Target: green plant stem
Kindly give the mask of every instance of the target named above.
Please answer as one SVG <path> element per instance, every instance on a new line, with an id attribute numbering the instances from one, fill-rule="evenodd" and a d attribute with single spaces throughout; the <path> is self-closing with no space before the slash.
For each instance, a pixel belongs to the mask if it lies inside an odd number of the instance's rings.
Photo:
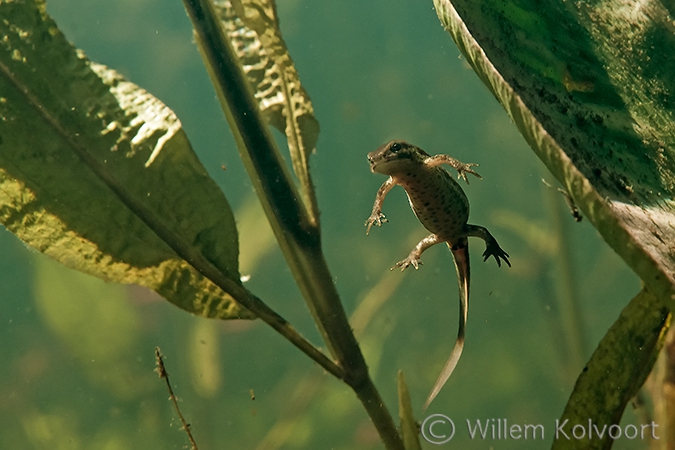
<path id="1" fill-rule="evenodd" d="M 197 40 L 236 140 L 242 159 L 257 192 L 285 258 L 325 341 L 346 373 L 343 379 L 355 392 L 363 404 L 388 449 L 402 449 L 403 445 L 393 420 L 369 376 L 365 360 L 353 334 L 322 252 L 319 229 L 311 221 L 281 157 L 261 116 L 252 92 L 217 18 L 210 0 L 182 0 L 194 25 Z"/>
<path id="2" fill-rule="evenodd" d="M 239 153 L 277 240 L 324 341 L 335 358 L 340 359 L 327 330 L 322 317 L 333 315 L 319 310 L 324 306 L 312 301 L 309 292 L 305 287 L 304 273 L 298 267 L 303 265 L 296 260 L 301 258 L 305 248 L 320 246 L 319 228 L 316 222 L 311 220 L 279 152 L 274 144 L 268 128 L 261 117 L 257 103 L 222 28 L 210 1 L 183 0 L 194 27 L 197 44 L 216 91 L 238 147 Z"/>

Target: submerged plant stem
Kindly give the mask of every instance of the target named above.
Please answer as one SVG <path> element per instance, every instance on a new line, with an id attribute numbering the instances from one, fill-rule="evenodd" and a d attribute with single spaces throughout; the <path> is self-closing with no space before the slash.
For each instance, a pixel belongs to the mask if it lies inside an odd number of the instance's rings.
<path id="1" fill-rule="evenodd" d="M 344 372 L 343 380 L 354 390 L 364 406 L 388 449 L 402 449 L 403 445 L 393 420 L 370 378 L 365 361 L 346 316 L 322 252 L 319 229 L 308 213 L 263 119 L 247 81 L 217 18 L 210 0 L 183 0 L 194 27 L 197 41 L 231 127 L 244 163 L 282 251 L 320 332 Z"/>

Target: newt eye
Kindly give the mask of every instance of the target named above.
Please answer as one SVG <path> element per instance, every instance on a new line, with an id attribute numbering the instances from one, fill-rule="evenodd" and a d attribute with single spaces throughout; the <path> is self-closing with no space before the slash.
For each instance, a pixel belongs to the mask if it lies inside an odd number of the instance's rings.
<path id="1" fill-rule="evenodd" d="M 393 143 L 390 148 L 391 151 L 393 152 L 397 152 L 401 150 L 402 148 L 400 144 L 398 143 Z"/>

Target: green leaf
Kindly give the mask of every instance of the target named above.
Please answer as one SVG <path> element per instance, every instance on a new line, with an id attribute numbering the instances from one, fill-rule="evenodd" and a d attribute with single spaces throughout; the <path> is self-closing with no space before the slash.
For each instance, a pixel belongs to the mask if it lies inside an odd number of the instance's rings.
<path id="1" fill-rule="evenodd" d="M 605 449 L 611 447 L 612 441 L 607 430 L 611 425 L 619 423 L 627 402 L 635 395 L 644 382 L 656 360 L 671 319 L 670 311 L 651 294 L 643 290 L 627 306 L 599 344 L 577 382 L 563 414 L 558 423 L 562 431 L 554 442 L 553 448 L 557 450 L 566 449 Z M 575 439 L 571 430 L 577 423 L 586 429 L 586 436 L 582 439 Z M 599 431 L 606 425 L 605 433 L 601 439 L 595 431 L 592 440 L 588 439 L 589 420 Z M 651 436 L 650 427 L 643 430 Z"/>
<path id="2" fill-rule="evenodd" d="M 274 0 L 214 0 L 214 5 L 228 38 L 253 91 L 261 112 L 268 122 L 286 135 L 290 153 L 293 170 L 300 183 L 301 191 L 305 205 L 314 222 L 318 224 L 318 208 L 309 169 L 309 156 L 315 149 L 319 132 L 319 124 L 315 117 L 313 106 L 308 94 L 301 84 L 299 76 L 281 34 Z"/>
<path id="3" fill-rule="evenodd" d="M 635 4 L 614 0 L 600 2 L 582 1 L 578 2 L 521 0 L 515 2 L 458 0 L 434 0 L 439 18 L 479 76 L 505 108 L 532 148 L 557 178 L 608 243 L 642 279 L 652 293 L 675 309 L 675 231 L 673 214 L 675 187 L 675 124 L 673 120 L 675 87 L 675 60 L 672 56 L 675 40 L 672 17 L 664 1 Z"/>
<path id="4" fill-rule="evenodd" d="M 399 370 L 398 375 L 399 416 L 401 423 L 401 428 L 404 447 L 407 450 L 421 450 L 421 445 L 419 439 L 419 429 L 414 417 L 409 392 L 403 372 Z"/>
<path id="5" fill-rule="evenodd" d="M 195 260 L 206 260 L 208 265 L 231 281 L 236 290 L 239 286 L 237 233 L 233 216 L 226 200 L 194 154 L 178 119 L 171 110 L 154 97 L 106 67 L 93 63 L 69 44 L 46 13 L 43 0 L 0 1 L 0 35 L 5 36 L 0 42 L 0 222 L 25 242 L 68 266 L 110 281 L 139 284 L 151 288 L 179 307 L 203 316 L 223 318 L 253 318 L 252 314 L 192 266 Z"/>

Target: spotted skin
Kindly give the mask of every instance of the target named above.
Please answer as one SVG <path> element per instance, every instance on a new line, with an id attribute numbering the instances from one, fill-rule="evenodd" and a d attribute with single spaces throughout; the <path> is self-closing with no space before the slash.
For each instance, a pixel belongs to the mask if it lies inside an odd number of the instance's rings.
<path id="1" fill-rule="evenodd" d="M 405 259 L 398 262 L 392 269 L 399 267 L 403 270 L 411 265 L 417 270 L 422 263 L 420 259 L 423 252 L 433 245 L 445 242 L 452 251 L 458 276 L 460 300 L 460 309 L 458 335 L 450 355 L 424 405 L 425 410 L 439 392 L 454 370 L 463 350 L 468 309 L 470 270 L 468 247 L 468 236 L 480 237 L 486 244 L 483 261 L 492 256 L 500 267 L 502 259 L 510 268 L 509 256 L 485 227 L 468 224 L 469 202 L 461 187 L 441 165 L 446 164 L 457 170 L 459 178 L 463 178 L 468 183 L 467 173 L 482 178 L 471 168 L 477 164 L 464 164 L 447 155 L 431 156 L 419 148 L 404 141 L 391 141 L 367 155 L 372 172 L 390 175 L 378 191 L 371 215 L 365 222 L 367 235 L 373 225 L 380 226 L 387 220 L 382 211 L 382 205 L 387 193 L 396 185 L 400 185 L 405 189 L 412 209 L 421 223 L 431 234 L 420 241 Z"/>
<path id="2" fill-rule="evenodd" d="M 449 173 L 440 166 L 430 167 L 422 165 L 407 171 L 402 176 L 391 175 L 394 181 L 405 189 L 412 209 L 423 226 L 432 233 L 441 237 L 445 241 L 451 241 L 462 234 L 469 215 L 469 202 L 460 185 L 451 177 Z M 437 188 L 442 185 L 444 189 Z"/>

